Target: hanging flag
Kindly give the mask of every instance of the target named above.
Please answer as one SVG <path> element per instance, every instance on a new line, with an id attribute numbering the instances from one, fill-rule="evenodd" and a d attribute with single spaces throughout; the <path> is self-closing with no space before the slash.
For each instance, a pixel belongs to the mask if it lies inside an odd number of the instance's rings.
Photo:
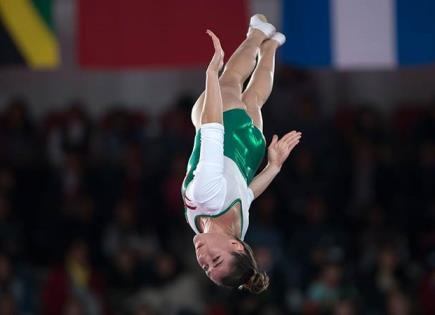
<path id="1" fill-rule="evenodd" d="M 21 64 L 25 64 L 33 69 L 50 69 L 59 65 L 60 61 L 60 54 L 58 41 L 54 32 L 52 14 L 52 0 L 0 0 L 0 65 Z"/>
<path id="2" fill-rule="evenodd" d="M 206 33 L 206 29 L 212 29 L 220 38 L 227 57 L 230 55 L 244 38 L 247 31 L 248 19 L 246 0 L 138 0 L 79 0 L 78 21 L 78 55 L 80 65 L 87 68 L 108 68 L 167 67 L 201 65 L 206 63 L 211 59 L 212 47 L 210 39 Z"/>
<path id="3" fill-rule="evenodd" d="M 435 63 L 435 1 L 431 0 L 320 0 L 283 0 L 283 28 L 287 38 L 287 42 L 282 50 L 282 57 L 284 62 L 307 67 L 327 67 L 331 66 L 341 69 L 371 69 L 382 68 L 387 69 L 402 65 L 414 65 Z"/>

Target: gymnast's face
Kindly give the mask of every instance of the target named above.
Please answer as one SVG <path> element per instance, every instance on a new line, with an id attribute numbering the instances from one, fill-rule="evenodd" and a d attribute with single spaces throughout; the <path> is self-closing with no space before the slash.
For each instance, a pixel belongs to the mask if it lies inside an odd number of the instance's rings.
<path id="1" fill-rule="evenodd" d="M 193 240 L 198 263 L 210 279 L 217 284 L 221 284 L 221 280 L 230 272 L 234 258 L 232 253 L 238 251 L 243 252 L 244 250 L 243 245 L 233 237 L 216 233 L 202 233 L 195 236 Z"/>

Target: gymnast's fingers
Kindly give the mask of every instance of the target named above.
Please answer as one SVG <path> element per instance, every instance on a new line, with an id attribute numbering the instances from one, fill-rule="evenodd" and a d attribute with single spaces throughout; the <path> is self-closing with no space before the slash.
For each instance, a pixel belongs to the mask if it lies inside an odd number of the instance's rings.
<path id="1" fill-rule="evenodd" d="M 302 135 L 301 134 L 297 134 L 295 135 L 294 135 L 290 137 L 288 137 L 285 141 L 286 144 L 288 145 L 294 142 L 295 141 L 297 141 L 301 139 Z"/>
<path id="2" fill-rule="evenodd" d="M 275 133 L 273 136 L 270 144 L 269 147 L 271 147 L 275 146 L 278 141 L 278 137 Z"/>
<path id="3" fill-rule="evenodd" d="M 282 141 L 286 141 L 288 139 L 296 136 L 301 134 L 301 133 L 294 130 L 290 132 L 289 132 L 282 137 L 281 139 Z"/>
<path id="4" fill-rule="evenodd" d="M 223 50 L 221 46 L 219 38 L 210 30 L 206 30 L 207 33 L 212 39 L 215 51 L 220 53 L 223 54 Z"/>
<path id="5" fill-rule="evenodd" d="M 287 149 L 290 153 L 295 147 L 296 146 L 299 144 L 300 140 L 299 139 L 289 144 L 287 148 Z"/>
<path id="6" fill-rule="evenodd" d="M 293 141 L 300 139 L 301 137 L 302 136 L 300 132 L 292 132 L 287 134 L 280 140 L 287 145 Z"/>

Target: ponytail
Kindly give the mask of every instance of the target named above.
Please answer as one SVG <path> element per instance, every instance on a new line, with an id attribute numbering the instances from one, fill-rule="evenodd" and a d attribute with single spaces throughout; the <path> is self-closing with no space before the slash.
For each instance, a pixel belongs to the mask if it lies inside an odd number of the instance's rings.
<path id="1" fill-rule="evenodd" d="M 243 289 L 247 290 L 252 293 L 257 294 L 258 294 L 264 291 L 268 288 L 269 284 L 269 278 L 266 272 L 255 272 L 253 276 L 250 278 L 248 282 L 240 286 L 239 287 L 240 290 L 244 290 Z"/>
<path id="2" fill-rule="evenodd" d="M 227 287 L 232 288 L 237 288 L 241 290 L 246 290 L 255 294 L 259 294 L 268 288 L 269 284 L 269 276 L 263 271 L 259 270 L 251 248 L 248 244 L 240 240 L 237 240 L 244 246 L 244 253 L 236 252 L 232 253 L 235 260 L 232 270 L 228 276 L 222 279 L 222 284 Z"/>

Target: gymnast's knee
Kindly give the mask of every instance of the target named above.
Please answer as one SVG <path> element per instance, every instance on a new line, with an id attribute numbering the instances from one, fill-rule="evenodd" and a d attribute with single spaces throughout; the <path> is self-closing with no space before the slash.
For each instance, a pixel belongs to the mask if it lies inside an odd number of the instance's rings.
<path id="1" fill-rule="evenodd" d="M 233 67 L 227 65 L 224 71 L 221 76 L 220 75 L 219 81 L 221 88 L 225 89 L 226 88 L 241 88 L 242 85 L 246 78 L 244 78 L 242 74 L 238 73 Z"/>
<path id="2" fill-rule="evenodd" d="M 257 110 L 261 109 L 261 108 L 267 100 L 269 95 L 265 95 L 253 89 L 247 89 L 242 95 L 242 100 L 245 105 L 249 108 L 255 109 Z"/>

